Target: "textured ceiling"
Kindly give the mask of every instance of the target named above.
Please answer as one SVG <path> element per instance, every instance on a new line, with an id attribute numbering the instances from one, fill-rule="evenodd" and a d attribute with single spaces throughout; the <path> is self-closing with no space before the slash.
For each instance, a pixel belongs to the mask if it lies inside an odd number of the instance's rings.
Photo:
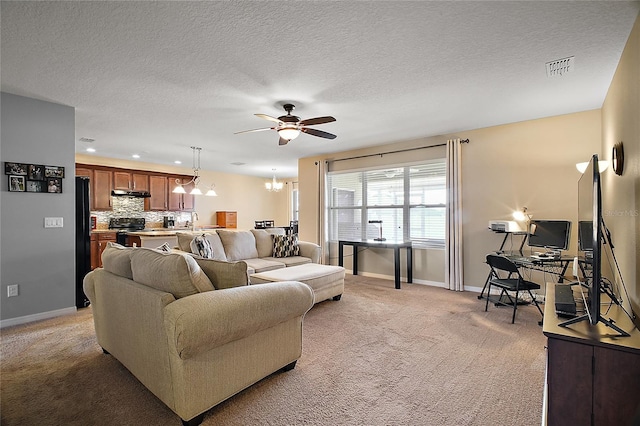
<path id="1" fill-rule="evenodd" d="M 128 159 L 136 152 L 144 162 L 171 164 L 178 158 L 189 168 L 192 162 L 191 146 L 202 147 L 202 165 L 204 169 L 269 177 L 275 167 L 279 176 L 295 176 L 300 157 L 600 108 L 640 7 L 640 3 L 615 1 L 457 2 L 396 1 L 160 2 L 1 2 L 1 82 L 3 91 L 76 107 L 76 138 L 95 138 L 92 144 L 76 141 L 77 153 L 92 145 L 100 156 Z M 271 126 L 253 114 L 283 115 L 282 101 L 292 101 L 300 118 L 333 115 L 338 121 L 314 127 L 338 135 L 333 141 L 304 134 L 281 148 L 275 131 L 233 135 L 239 131 Z M 575 70 L 561 77 L 547 78 L 544 63 L 575 55 Z"/>

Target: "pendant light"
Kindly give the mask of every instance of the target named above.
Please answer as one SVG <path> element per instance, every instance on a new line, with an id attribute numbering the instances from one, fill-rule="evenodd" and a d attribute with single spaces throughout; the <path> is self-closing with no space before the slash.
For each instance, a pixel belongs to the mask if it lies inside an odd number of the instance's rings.
<path id="1" fill-rule="evenodd" d="M 278 192 L 283 189 L 283 183 L 281 182 L 276 181 L 275 173 L 276 169 L 274 167 L 273 172 L 273 177 L 271 182 L 266 182 L 265 185 L 266 189 L 271 192 Z"/>
<path id="2" fill-rule="evenodd" d="M 203 148 L 192 146 L 193 156 L 193 175 L 190 181 L 185 183 L 181 183 L 179 179 L 176 179 L 176 186 L 173 190 L 172 193 L 186 194 L 186 191 L 184 187 L 193 183 L 194 185 L 193 189 L 188 193 L 191 195 L 203 195 L 202 191 L 198 187 L 200 180 L 199 172 L 200 170 L 200 153 Z M 205 195 L 208 196 L 218 196 L 214 189 L 215 185 L 213 183 L 208 190 Z"/>

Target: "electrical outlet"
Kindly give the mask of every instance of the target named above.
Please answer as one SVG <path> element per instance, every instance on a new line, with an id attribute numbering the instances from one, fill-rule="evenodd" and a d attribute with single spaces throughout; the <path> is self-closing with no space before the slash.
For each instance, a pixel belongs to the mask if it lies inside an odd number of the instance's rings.
<path id="1" fill-rule="evenodd" d="M 44 220 L 44 227 L 47 228 L 62 228 L 63 226 L 63 218 L 61 217 L 45 217 Z"/>
<path id="2" fill-rule="evenodd" d="M 16 284 L 14 285 L 8 285 L 7 288 L 7 296 L 9 297 L 13 297 L 18 296 L 18 285 Z"/>

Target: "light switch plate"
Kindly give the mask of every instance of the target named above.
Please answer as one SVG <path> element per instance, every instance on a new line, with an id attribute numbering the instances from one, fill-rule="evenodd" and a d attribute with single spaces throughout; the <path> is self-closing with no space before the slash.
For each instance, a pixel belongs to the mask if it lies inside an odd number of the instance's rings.
<path id="1" fill-rule="evenodd" d="M 62 228 L 63 226 L 63 218 L 61 217 L 45 217 L 44 220 L 44 227 L 47 228 Z"/>

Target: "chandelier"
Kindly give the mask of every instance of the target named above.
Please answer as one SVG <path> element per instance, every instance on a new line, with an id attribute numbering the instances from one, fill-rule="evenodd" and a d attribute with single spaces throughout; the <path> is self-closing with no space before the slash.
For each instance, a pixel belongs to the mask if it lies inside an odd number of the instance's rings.
<path id="1" fill-rule="evenodd" d="M 276 169 L 272 169 L 274 173 L 273 172 L 273 177 L 271 182 L 266 182 L 265 185 L 266 189 L 271 192 L 278 192 L 283 189 L 283 183 L 281 182 L 276 181 L 275 172 Z"/>
<path id="2" fill-rule="evenodd" d="M 172 192 L 175 193 L 186 194 L 186 191 L 184 187 L 193 183 L 194 185 L 193 189 L 188 193 L 191 195 L 203 195 L 202 191 L 198 187 L 200 180 L 199 172 L 200 170 L 200 153 L 203 148 L 192 146 L 193 156 L 193 175 L 190 181 L 183 183 L 178 179 L 176 179 L 176 186 Z M 209 188 L 205 195 L 208 196 L 218 196 L 214 189 L 215 185 L 213 183 Z"/>

